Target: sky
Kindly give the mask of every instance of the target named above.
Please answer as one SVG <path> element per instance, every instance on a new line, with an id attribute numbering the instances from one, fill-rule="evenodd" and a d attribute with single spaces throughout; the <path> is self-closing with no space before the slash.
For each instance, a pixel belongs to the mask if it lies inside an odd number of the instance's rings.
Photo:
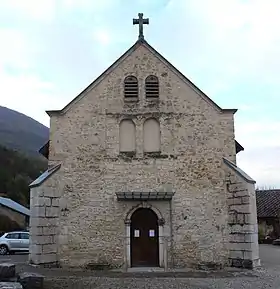
<path id="1" fill-rule="evenodd" d="M 236 139 L 244 146 L 245 151 L 238 153 L 237 164 L 256 181 L 259 188 L 280 188 L 280 114 L 278 110 L 280 103 L 279 93 L 280 89 L 280 0 L 274 0 L 116 0 L 0 0 L 0 105 L 19 111 L 48 126 L 49 120 L 46 110 L 61 109 L 96 78 L 136 41 L 138 36 L 138 27 L 132 24 L 132 18 L 136 18 L 139 12 L 144 13 L 144 17 L 149 17 L 150 23 L 144 27 L 145 39 L 157 50 L 222 108 L 238 108 L 235 118 L 235 129 Z"/>

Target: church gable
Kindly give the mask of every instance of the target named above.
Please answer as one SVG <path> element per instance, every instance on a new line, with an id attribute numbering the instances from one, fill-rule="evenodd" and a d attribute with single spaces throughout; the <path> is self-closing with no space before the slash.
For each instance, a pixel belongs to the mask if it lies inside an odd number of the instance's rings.
<path id="1" fill-rule="evenodd" d="M 140 39 L 114 63 L 82 92 L 61 110 L 50 110 L 46 112 L 51 116 L 56 115 L 63 114 L 79 103 L 84 97 L 89 97 L 91 102 L 101 102 L 106 99 L 110 101 L 117 101 L 120 105 L 122 101 L 133 100 L 137 101 L 142 97 L 148 100 L 158 99 L 172 101 L 180 96 L 182 101 L 186 101 L 192 97 L 198 99 L 193 101 L 199 106 L 203 103 L 213 108 L 220 113 L 229 113 L 233 114 L 238 110 L 234 109 L 223 109 L 214 102 L 160 54 L 150 45 L 144 39 Z M 178 90 L 180 91 L 182 95 L 178 95 Z M 114 95 L 110 100 L 110 94 Z M 178 108 L 185 108 L 179 105 Z M 101 97 L 97 96 L 102 93 Z M 175 88 L 177 92 L 173 92 Z M 172 77 L 173 81 L 170 80 Z"/>
<path id="2" fill-rule="evenodd" d="M 151 46 L 139 33 L 139 40 L 130 48 L 102 74 L 74 99 L 61 110 L 46 111 L 51 117 L 51 134 L 50 151 L 54 151 L 54 147 L 63 154 L 70 149 L 65 143 L 58 140 L 62 137 L 69 139 L 74 138 L 77 145 L 81 145 L 87 142 L 95 144 L 95 149 L 108 149 L 117 154 L 116 142 L 124 140 L 120 151 L 135 151 L 136 146 L 135 139 L 138 130 L 133 127 L 144 126 L 134 121 L 138 114 L 148 119 L 153 119 L 162 125 L 179 134 L 185 134 L 186 129 L 191 133 L 191 128 L 198 123 L 203 123 L 207 132 L 210 124 L 210 128 L 219 127 L 223 123 L 223 130 L 227 135 L 226 139 L 232 138 L 233 124 L 233 114 L 237 111 L 233 109 L 222 109 L 198 88 Z M 163 134 L 158 136 L 155 122 L 150 121 L 150 126 L 145 127 L 143 138 L 147 140 L 149 135 L 158 137 L 153 143 L 155 152 L 160 150 L 161 145 L 158 139 L 167 137 Z M 160 118 L 170 116 L 174 114 L 173 120 L 165 123 Z M 145 151 L 149 151 L 152 144 L 144 141 Z M 164 142 L 166 147 L 171 146 L 168 142 Z M 203 135 L 203 130 L 200 124 L 201 135 Z M 46 146 L 41 149 L 43 151 Z M 133 121 L 126 120 L 127 118 Z"/>

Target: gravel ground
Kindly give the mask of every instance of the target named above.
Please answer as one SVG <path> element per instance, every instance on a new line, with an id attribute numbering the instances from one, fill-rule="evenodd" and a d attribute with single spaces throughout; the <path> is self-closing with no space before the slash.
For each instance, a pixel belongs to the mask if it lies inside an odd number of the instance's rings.
<path id="1" fill-rule="evenodd" d="M 166 288 L 170 289 L 177 288 L 219 288 L 223 289 L 230 288 L 244 288 L 248 289 L 252 288 L 256 289 L 261 288 L 280 288 L 280 281 L 279 276 L 265 275 L 257 277 L 238 277 L 238 276 L 230 278 L 176 278 L 172 277 L 164 278 L 158 278 L 154 277 L 148 278 L 119 278 L 97 277 L 85 277 L 81 279 L 77 278 L 60 279 L 56 279 L 54 283 L 51 279 L 46 279 L 45 286 L 46 289 L 71 288 L 79 289 L 86 288 L 93 288 L 97 289 L 106 288 L 114 289 L 121 288 L 141 288 L 145 289 L 149 288 L 153 289 L 160 288 Z"/>
<path id="2" fill-rule="evenodd" d="M 280 288 L 280 246 L 264 245 L 260 245 L 260 255 L 262 262 L 262 267 L 255 270 L 234 270 L 214 272 L 202 272 L 198 271 L 158 273 L 154 272 L 150 273 L 126 273 L 112 272 L 108 273 L 104 272 L 92 272 L 70 271 L 58 269 L 48 269 L 36 268 L 25 265 L 19 261 L 17 265 L 18 271 L 28 271 L 42 273 L 45 277 L 45 289 L 76 288 L 74 289 L 91 288 L 99 289 L 140 288 L 150 289 L 163 288 L 173 289 L 178 288 L 190 288 L 194 289 L 199 288 L 217 288 L 225 289 L 232 288 L 237 289 L 246 288 L 261 289 L 268 288 L 273 289 Z"/>

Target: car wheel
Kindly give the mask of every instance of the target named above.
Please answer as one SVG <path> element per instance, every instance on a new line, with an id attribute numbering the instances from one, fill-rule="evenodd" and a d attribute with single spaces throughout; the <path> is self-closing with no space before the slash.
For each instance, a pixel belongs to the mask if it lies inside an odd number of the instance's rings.
<path id="1" fill-rule="evenodd" d="M 8 249 L 7 246 L 3 245 L 1 245 L 0 248 L 0 255 L 6 255 L 8 253 Z"/>

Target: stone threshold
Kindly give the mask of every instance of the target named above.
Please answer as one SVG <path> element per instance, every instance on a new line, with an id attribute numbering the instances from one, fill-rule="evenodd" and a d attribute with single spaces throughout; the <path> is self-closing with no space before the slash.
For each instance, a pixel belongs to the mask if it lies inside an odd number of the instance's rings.
<path id="1" fill-rule="evenodd" d="M 126 272 L 130 273 L 149 272 L 166 272 L 164 268 L 158 267 L 130 267 L 132 268 L 128 268 Z M 124 270 L 123 272 L 125 272 Z"/>

